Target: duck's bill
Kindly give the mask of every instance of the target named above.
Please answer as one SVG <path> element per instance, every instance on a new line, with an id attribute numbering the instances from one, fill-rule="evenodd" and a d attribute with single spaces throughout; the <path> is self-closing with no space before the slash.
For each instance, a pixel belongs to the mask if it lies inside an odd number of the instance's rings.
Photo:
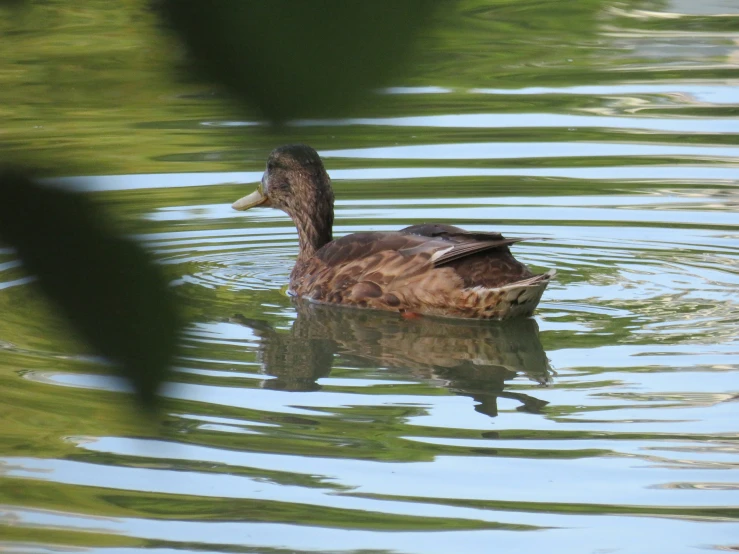
<path id="1" fill-rule="evenodd" d="M 244 211 L 256 206 L 263 206 L 268 207 L 270 206 L 269 199 L 262 191 L 261 185 L 257 190 L 233 203 L 232 208 L 240 211 Z"/>

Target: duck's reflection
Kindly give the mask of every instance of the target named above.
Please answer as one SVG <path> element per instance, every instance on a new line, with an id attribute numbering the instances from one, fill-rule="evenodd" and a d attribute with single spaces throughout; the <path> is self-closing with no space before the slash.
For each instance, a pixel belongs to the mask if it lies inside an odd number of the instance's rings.
<path id="1" fill-rule="evenodd" d="M 315 381 L 329 375 L 335 358 L 340 358 L 343 364 L 359 367 L 397 369 L 409 372 L 424 380 L 440 380 L 454 393 L 471 397 L 478 402 L 476 411 L 491 416 L 498 415 L 497 397 L 507 397 L 521 402 L 518 410 L 536 413 L 548 403 L 525 394 L 505 391 L 505 382 L 521 374 L 542 385 L 550 383 L 552 372 L 538 336 L 538 327 L 535 320 L 526 318 L 508 320 L 502 323 L 432 318 L 404 319 L 395 314 L 368 310 L 350 309 L 296 301 L 297 319 L 289 332 L 279 332 L 263 321 L 234 316 L 233 320 L 250 327 L 261 338 L 260 357 L 265 373 L 276 378 L 265 381 L 265 387 L 291 391 L 309 391 L 321 388 Z"/>

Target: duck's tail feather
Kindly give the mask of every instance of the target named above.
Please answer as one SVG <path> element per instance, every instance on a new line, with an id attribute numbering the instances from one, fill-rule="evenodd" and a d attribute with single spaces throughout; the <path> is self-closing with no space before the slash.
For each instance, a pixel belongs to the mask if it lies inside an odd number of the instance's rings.
<path id="1" fill-rule="evenodd" d="M 556 270 L 552 269 L 545 273 L 499 287 L 491 288 L 479 286 L 468 289 L 469 293 L 475 295 L 477 304 L 475 317 L 490 319 L 506 319 L 511 317 L 528 316 L 532 315 L 550 281 L 556 274 Z"/>

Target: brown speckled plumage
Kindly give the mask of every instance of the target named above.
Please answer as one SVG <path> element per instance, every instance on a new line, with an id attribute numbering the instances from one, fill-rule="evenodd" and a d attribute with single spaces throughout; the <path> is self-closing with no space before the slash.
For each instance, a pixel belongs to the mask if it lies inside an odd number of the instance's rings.
<path id="1" fill-rule="evenodd" d="M 454 226 L 438 224 L 415 225 L 395 232 L 362 232 L 332 240 L 333 196 L 329 178 L 317 153 L 306 145 L 288 145 L 276 149 L 271 153 L 260 189 L 234 204 L 235 209 L 245 209 L 257 205 L 267 205 L 281 209 L 290 215 L 298 229 L 300 248 L 297 261 L 290 278 L 290 293 L 317 302 L 392 311 L 452 317 L 492 319 L 531 315 L 554 272 L 536 275 L 511 255 L 509 245 L 524 239 L 506 238 L 497 233 L 467 232 Z"/>

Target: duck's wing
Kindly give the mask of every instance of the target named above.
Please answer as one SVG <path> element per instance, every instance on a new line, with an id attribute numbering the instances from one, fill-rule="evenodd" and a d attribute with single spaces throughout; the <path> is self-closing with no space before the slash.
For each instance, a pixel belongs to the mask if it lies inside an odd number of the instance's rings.
<path id="1" fill-rule="evenodd" d="M 468 242 L 457 243 L 447 247 L 445 250 L 440 250 L 432 258 L 435 267 L 437 267 L 483 252 L 500 249 L 514 243 L 519 242 L 526 239 L 518 238 L 502 238 L 498 240 L 476 240 Z"/>
<path id="2" fill-rule="evenodd" d="M 311 258 L 296 265 L 291 276 L 291 293 L 321 302 L 355 304 L 385 302 L 390 306 L 399 301 L 385 294 L 392 283 L 432 271 L 434 267 L 432 256 L 450 245 L 446 242 L 428 237 L 404 234 L 397 232 L 362 232 L 339 238 L 325 245 Z"/>
<path id="3" fill-rule="evenodd" d="M 478 253 L 502 248 L 527 239 L 513 237 L 507 238 L 497 232 L 470 232 L 454 226 L 441 224 L 420 224 L 401 229 L 400 234 L 422 236 L 443 241 L 447 245 L 438 251 L 432 258 L 435 268 L 450 263 Z"/>
<path id="4" fill-rule="evenodd" d="M 352 234 L 333 241 L 325 246 L 317 253 L 317 257 L 326 265 L 336 267 L 350 265 L 359 260 L 370 260 L 377 261 L 376 255 L 400 254 L 406 261 L 417 257 L 418 263 L 428 260 L 437 267 L 483 252 L 501 249 L 507 253 L 507 246 L 527 239 L 511 237 L 507 239 L 498 233 L 472 233 L 459 230 L 451 226 L 432 225 L 410 227 L 397 232 L 365 232 Z M 415 232 L 414 227 L 437 228 L 434 232 L 444 233 L 434 236 L 428 234 Z"/>
<path id="5" fill-rule="evenodd" d="M 339 267 L 347 265 L 360 260 L 367 260 L 379 254 L 403 252 L 410 253 L 417 248 L 419 253 L 427 250 L 429 258 L 437 249 L 445 247 L 445 243 L 414 235 L 406 235 L 399 232 L 358 232 L 332 241 L 320 249 L 316 254 L 316 258 L 328 266 Z M 437 244 L 435 249 L 432 243 Z"/>

